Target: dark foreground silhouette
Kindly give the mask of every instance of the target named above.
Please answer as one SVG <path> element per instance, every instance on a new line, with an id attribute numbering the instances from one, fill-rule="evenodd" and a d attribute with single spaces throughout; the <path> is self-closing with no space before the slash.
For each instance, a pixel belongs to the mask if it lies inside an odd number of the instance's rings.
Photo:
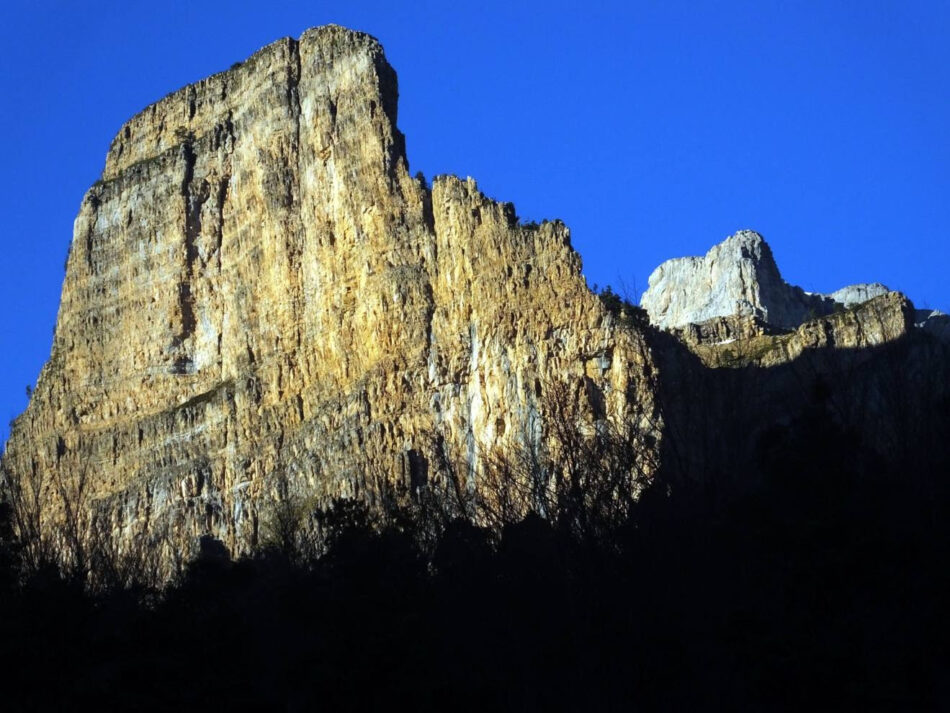
<path id="1" fill-rule="evenodd" d="M 818 378 L 795 413 L 749 436 L 745 428 L 720 427 L 717 453 L 752 453 L 730 462 L 720 457 L 701 481 L 667 463 L 637 500 L 620 498 L 611 458 L 578 449 L 567 453 L 578 473 L 546 508 L 479 528 L 463 518 L 426 516 L 424 486 L 409 504 L 373 516 L 354 502 L 341 502 L 319 515 L 326 547 L 304 552 L 280 535 L 256 557 L 232 561 L 220 543 L 205 539 L 199 556 L 173 584 L 162 590 L 127 584 L 94 588 L 52 566 L 26 566 L 5 509 L 0 549 L 0 710 L 21 710 L 902 710 L 944 710 L 950 700 L 946 620 L 950 542 L 950 401 L 932 389 L 912 397 L 920 410 L 901 420 L 900 448 L 870 443 L 844 422 Z M 606 482 L 605 498 L 584 498 Z"/>
<path id="2" fill-rule="evenodd" d="M 725 496 L 697 490 L 646 493 L 626 520 L 604 537 L 587 540 L 534 514 L 504 527 L 498 538 L 461 520 L 449 523 L 434 543 L 423 549 L 410 519 L 395 517 L 373 529 L 361 508 L 344 502 L 327 515 L 329 550 L 316 561 L 294 562 L 276 550 L 234 563 L 211 541 L 177 584 L 162 594 L 126 588 L 92 595 L 54 571 L 36 572 L 16 586 L 16 543 L 5 537 L 0 644 L 3 710 L 123 709 L 288 710 L 411 707 L 442 710 L 783 709 L 933 709 L 947 701 L 945 630 L 948 530 L 944 461 L 910 479 L 890 464 L 863 462 L 860 447 L 825 421 L 814 420 L 765 443 L 757 486 Z"/>

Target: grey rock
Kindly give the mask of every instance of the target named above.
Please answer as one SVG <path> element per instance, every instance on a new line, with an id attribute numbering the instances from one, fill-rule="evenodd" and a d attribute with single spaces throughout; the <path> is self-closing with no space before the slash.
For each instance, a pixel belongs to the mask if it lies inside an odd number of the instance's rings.
<path id="1" fill-rule="evenodd" d="M 735 317 L 755 319 L 777 328 L 791 330 L 810 320 L 861 304 L 891 291 L 880 283 L 857 284 L 842 288 L 829 295 L 808 292 L 787 282 L 782 278 L 769 246 L 760 234 L 750 230 L 741 230 L 712 248 L 702 257 L 677 258 L 664 262 L 650 276 L 648 289 L 642 296 L 641 303 L 653 324 L 665 329 L 680 328 L 690 324 L 701 324 L 713 319 Z"/>
<path id="2" fill-rule="evenodd" d="M 915 311 L 915 326 L 931 334 L 943 342 L 950 343 L 950 316 L 938 310 L 923 309 Z"/>
<path id="3" fill-rule="evenodd" d="M 827 314 L 834 310 L 835 302 L 827 296 L 811 294 L 782 280 L 770 248 L 760 234 L 750 230 L 742 230 L 710 249 L 705 256 L 672 259 L 660 265 L 649 278 L 649 287 L 642 297 L 641 303 L 655 325 L 664 328 L 673 328 L 706 321 L 714 318 L 734 316 L 753 317 L 775 326 L 788 329 L 794 328 L 810 318 Z"/>
<path id="4" fill-rule="evenodd" d="M 830 294 L 829 297 L 846 308 L 860 304 L 890 291 L 888 287 L 880 283 L 865 283 L 852 285 L 844 287 Z"/>

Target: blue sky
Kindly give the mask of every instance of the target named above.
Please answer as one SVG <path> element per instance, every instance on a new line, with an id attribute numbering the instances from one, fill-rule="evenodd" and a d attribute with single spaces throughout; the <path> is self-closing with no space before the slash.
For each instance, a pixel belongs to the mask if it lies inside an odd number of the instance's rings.
<path id="1" fill-rule="evenodd" d="M 99 176 L 110 139 L 128 117 L 174 89 L 221 70 L 280 37 L 333 21 L 379 37 L 400 77 L 400 128 L 405 132 L 412 172 L 471 174 L 492 197 L 513 201 L 523 219 L 561 218 L 569 225 L 589 283 L 625 283 L 630 292 L 642 290 L 653 267 L 669 257 L 700 253 L 740 227 L 756 229 L 768 238 L 786 279 L 812 290 L 830 291 L 847 283 L 878 280 L 907 293 L 918 305 L 950 310 L 950 285 L 945 278 L 950 250 L 950 2 L 513 2 L 447 3 L 443 2 L 211 2 L 170 0 L 142 2 L 7 2 L 0 9 L 0 135 L 4 139 L 0 190 L 4 322 L 0 331 L 0 434 L 26 403 L 26 391 L 48 356 L 73 221 L 84 191 Z"/>

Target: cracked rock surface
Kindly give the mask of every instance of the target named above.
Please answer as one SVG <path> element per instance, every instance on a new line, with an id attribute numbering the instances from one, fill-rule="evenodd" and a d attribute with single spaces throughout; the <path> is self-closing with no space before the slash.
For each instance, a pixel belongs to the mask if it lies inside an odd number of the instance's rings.
<path id="1" fill-rule="evenodd" d="M 780 273 L 770 248 L 759 233 L 743 229 L 714 246 L 702 257 L 674 258 L 663 263 L 649 276 L 649 287 L 642 297 L 641 303 L 654 325 L 665 329 L 683 327 L 722 317 L 740 317 L 756 319 L 782 329 L 794 329 L 809 320 L 828 315 L 842 308 L 849 308 L 889 292 L 888 288 L 878 283 L 847 286 L 829 295 L 811 293 L 785 282 Z"/>
<path id="2" fill-rule="evenodd" d="M 330 25 L 269 45 L 238 66 L 170 94 L 125 123 L 112 143 L 101 178 L 86 194 L 77 217 L 52 350 L 28 408 L 14 423 L 3 463 L 10 476 L 40 491 L 47 524 L 62 516 L 62 494 L 83 491 L 81 502 L 120 542 L 155 541 L 171 556 L 188 550 L 200 534 L 212 534 L 237 554 L 255 546 L 268 506 L 277 497 L 378 499 L 382 482 L 408 486 L 438 477 L 439 452 L 474 464 L 495 448 L 525 447 L 540 441 L 548 425 L 544 398 L 559 383 L 574 396 L 578 418 L 605 418 L 645 429 L 655 416 L 646 377 L 653 359 L 638 331 L 621 327 L 587 288 L 566 227 L 558 221 L 523 227 L 510 205 L 486 198 L 471 179 L 438 177 L 431 187 L 410 175 L 403 137 L 396 127 L 397 82 L 376 39 Z"/>

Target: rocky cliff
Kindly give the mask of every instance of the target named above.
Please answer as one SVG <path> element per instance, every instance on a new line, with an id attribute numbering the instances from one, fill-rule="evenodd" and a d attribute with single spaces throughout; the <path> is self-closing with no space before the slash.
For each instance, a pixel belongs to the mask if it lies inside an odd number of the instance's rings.
<path id="1" fill-rule="evenodd" d="M 879 283 L 854 285 L 843 288 L 830 295 L 810 293 L 785 282 L 780 273 L 770 248 L 760 234 L 744 229 L 711 248 L 704 257 L 674 258 L 663 263 L 649 276 L 649 287 L 642 297 L 642 305 L 648 312 L 651 322 L 662 328 L 681 327 L 721 317 L 751 317 L 780 328 L 793 329 L 810 319 L 830 314 L 838 309 L 855 305 L 887 292 L 887 288 Z"/>
<path id="2" fill-rule="evenodd" d="M 89 514 L 83 527 L 98 526 L 121 542 L 149 541 L 172 555 L 188 551 L 196 535 L 212 534 L 237 553 L 254 546 L 268 505 L 279 498 L 377 497 L 384 483 L 410 489 L 444 476 L 437 464 L 446 452 L 471 467 L 463 487 L 474 487 L 483 457 L 499 448 L 531 448 L 549 429 L 546 398 L 556 386 L 573 395 L 571 419 L 609 421 L 646 432 L 657 422 L 648 381 L 652 358 L 639 332 L 621 327 L 587 288 L 564 224 L 520 225 L 513 206 L 484 197 L 472 180 L 438 177 L 431 187 L 410 175 L 403 137 L 397 129 L 397 79 L 375 38 L 331 25 L 275 43 L 233 68 L 166 96 L 124 124 L 111 145 L 101 179 L 87 191 L 77 216 L 52 351 L 28 408 L 14 423 L 2 465 L 11 479 L 36 496 L 45 528 L 68 517 L 77 506 Z"/>
<path id="3" fill-rule="evenodd" d="M 742 230 L 711 248 L 704 257 L 675 258 L 662 263 L 649 277 L 649 289 L 643 294 L 641 304 L 653 325 L 674 334 L 712 366 L 754 363 L 767 366 L 795 360 L 804 350 L 831 347 L 861 349 L 900 339 L 916 329 L 950 344 L 950 319 L 938 310 L 917 310 L 906 297 L 877 282 L 846 286 L 830 294 L 811 293 L 784 281 L 765 238 L 753 231 Z"/>
<path id="4" fill-rule="evenodd" d="M 807 404 L 804 385 L 871 362 L 870 376 L 841 387 L 844 398 L 887 391 L 876 378 L 894 368 L 874 351 L 907 341 L 917 322 L 942 335 L 944 315 L 918 315 L 907 299 L 878 285 L 856 286 L 827 297 L 785 284 L 766 243 L 751 231 L 739 232 L 701 258 L 674 259 L 658 268 L 642 301 L 654 326 L 588 291 L 566 227 L 560 222 L 522 225 L 512 205 L 483 196 L 472 179 L 412 177 L 397 124 L 397 78 L 373 37 L 330 25 L 274 43 L 237 66 L 167 96 L 124 124 L 110 147 L 101 179 L 87 191 L 76 219 L 52 350 L 27 409 L 14 423 L 2 467 L 42 533 L 103 534 L 120 549 L 143 543 L 167 560 L 187 556 L 199 536 L 212 535 L 237 554 L 259 545 L 269 511 L 289 500 L 315 504 L 346 496 L 376 504 L 391 492 L 484 488 L 484 465 L 495 454 L 557 449 L 557 430 L 626 433 L 644 474 L 675 457 L 682 473 L 730 470 L 736 453 L 753 445 L 756 431 L 788 419 L 792 403 Z M 902 356 L 910 374 L 936 373 L 927 365 L 950 361 L 926 339 L 913 357 Z M 883 408 L 872 403 L 858 427 L 877 434 Z M 929 380 L 918 379 L 920 393 L 938 393 Z"/>
<path id="5" fill-rule="evenodd" d="M 940 416 L 950 403 L 947 317 L 940 312 L 916 310 L 908 298 L 877 283 L 848 286 L 828 295 L 810 293 L 784 282 L 765 239 L 751 231 L 740 231 L 714 247 L 702 258 L 679 258 L 664 263 L 652 274 L 642 304 L 655 328 L 650 334 L 661 377 L 657 396 L 664 423 L 664 461 L 679 478 L 726 487 L 748 487 L 731 482 L 734 473 L 753 473 L 774 444 L 814 428 L 814 423 L 830 423 L 848 438 L 854 453 L 913 473 L 921 460 L 920 451 L 932 450 L 946 438 Z"/>

